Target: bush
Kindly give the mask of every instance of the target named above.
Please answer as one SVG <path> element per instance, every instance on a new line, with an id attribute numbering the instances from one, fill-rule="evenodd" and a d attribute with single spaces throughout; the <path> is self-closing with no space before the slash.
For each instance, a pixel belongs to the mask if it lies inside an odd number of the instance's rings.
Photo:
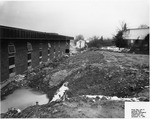
<path id="1" fill-rule="evenodd" d="M 127 40 L 124 40 L 123 37 L 123 31 L 121 30 L 117 32 L 119 33 L 116 34 L 116 36 L 114 36 L 113 40 L 114 40 L 116 47 L 122 48 L 127 47 L 128 47 Z"/>
<path id="2" fill-rule="evenodd" d="M 106 46 L 113 46 L 114 44 L 112 40 L 108 39 L 103 40 L 101 39 L 94 39 L 88 43 L 88 46 L 89 48 L 94 47 L 98 48 Z"/>
<path id="3" fill-rule="evenodd" d="M 134 43 L 130 50 L 130 52 L 133 52 L 137 54 L 149 54 L 149 33 L 145 38 L 144 40 L 139 40 L 137 39 Z"/>

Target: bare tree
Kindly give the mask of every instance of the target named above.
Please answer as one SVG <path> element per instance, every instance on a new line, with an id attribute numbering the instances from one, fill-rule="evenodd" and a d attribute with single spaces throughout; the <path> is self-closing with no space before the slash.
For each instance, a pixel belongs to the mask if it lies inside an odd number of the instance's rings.
<path id="1" fill-rule="evenodd" d="M 77 41 L 82 40 L 84 40 L 84 36 L 80 34 L 81 35 L 78 35 L 76 36 L 74 42 L 76 46 Z"/>
<path id="2" fill-rule="evenodd" d="M 122 27 L 120 29 L 119 27 L 117 33 L 114 37 L 114 40 L 117 47 L 122 48 L 120 47 L 125 47 L 126 45 L 126 43 L 124 39 L 123 38 L 123 32 L 127 30 L 127 24 L 125 22 L 121 22 L 120 26 Z"/>

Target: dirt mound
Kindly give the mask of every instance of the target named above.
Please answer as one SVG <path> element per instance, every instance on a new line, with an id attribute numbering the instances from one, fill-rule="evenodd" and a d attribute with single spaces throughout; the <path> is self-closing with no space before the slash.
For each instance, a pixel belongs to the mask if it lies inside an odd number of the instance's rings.
<path id="1" fill-rule="evenodd" d="M 70 69 L 78 67 L 85 66 L 87 64 L 100 63 L 104 61 L 104 57 L 103 54 L 93 51 L 88 51 L 86 52 L 77 54 L 76 56 L 72 56 L 67 59 L 67 64 L 68 62 L 67 67 L 69 69 Z"/>
<path id="2" fill-rule="evenodd" d="M 94 65 L 88 65 L 87 67 L 83 68 L 80 69 L 68 77 L 69 82 L 69 86 L 70 92 L 69 92 L 72 96 L 79 95 L 92 95 L 97 94 L 97 95 L 116 96 L 121 97 L 132 96 L 138 92 L 145 86 L 149 83 L 148 76 L 148 74 L 144 72 L 140 71 L 134 71 L 129 69 L 125 69 L 123 70 L 119 67 L 115 66 L 109 67 L 111 66 L 104 66 L 98 67 Z"/>

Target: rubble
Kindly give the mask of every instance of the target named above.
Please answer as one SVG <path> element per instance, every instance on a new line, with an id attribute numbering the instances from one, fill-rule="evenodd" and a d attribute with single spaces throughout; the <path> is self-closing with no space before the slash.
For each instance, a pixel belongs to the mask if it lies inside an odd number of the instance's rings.
<path id="1" fill-rule="evenodd" d="M 19 82 L 25 79 L 25 75 L 19 75 L 21 74 L 17 75 L 14 77 L 16 82 Z"/>

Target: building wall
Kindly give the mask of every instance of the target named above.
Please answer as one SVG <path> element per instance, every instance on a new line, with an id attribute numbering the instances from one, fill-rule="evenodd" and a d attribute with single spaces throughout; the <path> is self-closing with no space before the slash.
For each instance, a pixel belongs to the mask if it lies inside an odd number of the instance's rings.
<path id="1" fill-rule="evenodd" d="M 58 41 L 54 41 L 55 43 L 55 57 L 58 57 Z"/>
<path id="2" fill-rule="evenodd" d="M 0 64 L 1 72 L 0 76 L 2 82 L 7 79 L 11 76 L 18 75 L 16 74 L 21 74 L 25 71 L 30 67 L 30 63 L 32 68 L 37 67 L 40 63 L 40 43 L 42 43 L 42 62 L 44 62 L 48 61 L 48 43 L 52 44 L 51 45 L 50 50 L 50 60 L 59 56 L 66 53 L 66 49 L 69 49 L 70 40 L 68 40 L 66 41 L 67 38 L 71 38 L 72 40 L 72 37 L 63 36 L 56 34 L 51 34 L 43 32 L 39 32 L 22 29 L 15 28 L 3 26 L 0 26 L 1 34 L 2 34 L 1 37 L 0 58 L 1 66 Z M 10 42 L 12 43 L 10 47 L 10 50 L 12 48 L 13 44 L 14 44 L 16 51 L 12 57 L 12 53 L 9 54 L 8 51 L 8 45 Z M 27 43 L 29 47 L 29 44 L 33 45 L 32 46 L 32 50 L 28 52 Z M 30 56 L 31 53 L 31 59 L 29 58 Z M 67 44 L 65 43 L 68 42 Z M 10 56 L 11 54 L 11 58 Z"/>
<path id="3" fill-rule="evenodd" d="M 32 62 L 31 63 L 33 68 L 39 65 L 39 44 L 40 46 L 39 41 L 33 41 L 31 42 L 33 50 L 32 51 L 31 58 Z"/>
<path id="4" fill-rule="evenodd" d="M 70 40 L 66 40 L 66 46 L 65 53 L 66 53 L 66 49 L 69 50 L 68 54 L 67 52 L 68 55 L 70 51 Z"/>
<path id="5" fill-rule="evenodd" d="M 0 42 L 0 64 L 1 62 L 1 40 Z M 0 73 L 0 81 L 1 79 L 1 71 Z M 0 71 L 1 69 L 1 63 L 0 65 Z"/>
<path id="6" fill-rule="evenodd" d="M 54 40 L 50 41 L 36 41 L 38 40 L 33 41 L 27 40 L 28 41 L 23 40 L 19 39 L 21 40 L 15 41 L 11 40 L 12 43 L 14 43 L 16 49 L 15 58 L 15 69 L 16 75 L 19 74 L 21 74 L 28 69 L 28 61 L 27 56 L 28 52 L 27 47 L 27 42 L 30 42 L 32 46 L 31 57 L 31 64 L 33 68 L 39 65 L 39 51 L 40 43 L 42 43 L 42 62 L 46 62 L 48 59 L 48 43 L 52 44 L 51 45 L 50 52 L 50 59 L 51 61 L 54 57 L 55 54 L 55 57 L 62 56 L 60 55 L 65 54 L 67 48 L 68 49 L 69 49 L 69 45 L 67 45 L 65 40 L 63 41 L 59 40 L 55 41 Z M 2 81 L 9 78 L 9 69 L 8 52 L 8 42 L 2 42 L 1 49 L 1 77 Z M 68 42 L 67 40 L 68 44 L 69 44 L 69 39 Z M 54 50 L 55 48 L 55 52 L 54 54 Z"/>
<path id="7" fill-rule="evenodd" d="M 47 41 L 51 44 L 50 53 L 50 59 L 51 61 L 54 57 L 54 42 L 52 41 Z"/>
<path id="8" fill-rule="evenodd" d="M 4 80 L 9 78 L 9 70 L 8 57 L 8 43 L 7 42 L 3 42 L 2 40 L 1 45 L 1 58 L 0 56 L 1 62 L 1 82 L 4 81 Z"/>
<path id="9" fill-rule="evenodd" d="M 53 45 L 53 58 L 57 57 L 56 56 L 56 43 L 53 39 L 52 47 Z"/>
<path id="10" fill-rule="evenodd" d="M 61 41 L 61 48 L 62 54 L 64 54 L 66 49 L 66 42 Z"/>
<path id="11" fill-rule="evenodd" d="M 48 60 L 48 42 L 47 41 L 43 41 L 42 46 L 42 61 L 45 62 Z"/>
<path id="12" fill-rule="evenodd" d="M 16 49 L 15 58 L 15 62 L 16 74 L 22 74 L 26 69 L 27 71 L 27 42 L 23 40 L 19 39 L 21 40 L 14 43 Z"/>
<path id="13" fill-rule="evenodd" d="M 63 43 L 60 39 L 60 54 L 62 55 L 63 54 L 63 50 L 62 45 L 63 47 Z"/>

